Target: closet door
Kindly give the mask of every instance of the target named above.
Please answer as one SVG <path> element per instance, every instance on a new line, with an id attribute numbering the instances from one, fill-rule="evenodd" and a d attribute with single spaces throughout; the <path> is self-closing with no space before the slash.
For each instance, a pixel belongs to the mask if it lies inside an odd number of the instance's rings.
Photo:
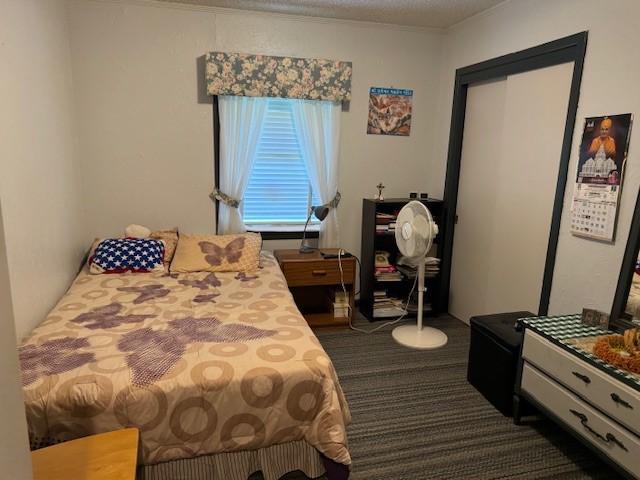
<path id="1" fill-rule="evenodd" d="M 449 313 L 467 323 L 470 316 L 484 311 L 488 293 L 487 275 L 493 260 L 491 256 L 495 240 L 495 209 L 498 200 L 493 178 L 501 162 L 501 139 L 503 135 L 506 92 L 507 80 L 503 79 L 487 83 L 473 85 L 468 88 L 458 194 L 457 211 L 458 220 L 455 229 L 450 288 L 450 300 Z"/>
<path id="2" fill-rule="evenodd" d="M 517 310 L 538 311 L 565 123 L 573 68 L 573 62 L 514 75 L 496 82 L 471 86 L 468 91 L 457 209 L 458 219 L 455 232 L 452 264 L 450 313 L 468 323 L 470 316 Z"/>

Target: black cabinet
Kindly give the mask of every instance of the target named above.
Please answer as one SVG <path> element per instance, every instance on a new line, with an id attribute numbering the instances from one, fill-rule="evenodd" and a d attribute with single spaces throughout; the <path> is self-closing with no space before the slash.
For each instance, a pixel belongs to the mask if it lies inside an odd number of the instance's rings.
<path id="1" fill-rule="evenodd" d="M 393 230 L 385 230 L 381 227 L 375 228 L 383 222 L 387 222 L 399 212 L 411 199 L 405 198 L 393 198 L 381 201 L 369 199 L 363 199 L 362 223 L 361 260 L 360 295 L 359 308 L 362 314 L 370 320 L 384 320 L 393 319 L 396 315 L 378 316 L 382 309 L 374 307 L 381 304 L 375 301 L 383 291 L 390 298 L 406 300 L 414 283 L 415 279 L 403 274 L 399 281 L 382 281 L 376 278 L 375 256 L 377 251 L 389 252 L 389 262 L 395 266 L 399 254 Z M 442 284 L 442 270 L 446 268 L 441 259 L 439 273 L 426 278 L 425 314 L 437 314 L 446 310 L 446 290 Z M 431 213 L 440 230 L 434 241 L 434 246 L 429 255 L 441 258 L 442 248 L 439 244 L 444 237 L 443 233 L 446 227 L 444 223 L 444 205 L 442 200 L 434 199 L 416 199 L 425 205 Z"/>

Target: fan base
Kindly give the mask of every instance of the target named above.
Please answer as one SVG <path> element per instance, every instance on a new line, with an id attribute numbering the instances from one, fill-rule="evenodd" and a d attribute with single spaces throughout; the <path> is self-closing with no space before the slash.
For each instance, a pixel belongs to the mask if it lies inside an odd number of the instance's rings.
<path id="1" fill-rule="evenodd" d="M 392 332 L 392 336 L 397 343 L 410 348 L 419 349 L 435 349 L 446 345 L 448 338 L 446 334 L 439 330 L 431 327 L 425 327 L 421 330 L 418 330 L 417 325 L 404 325 L 395 328 Z"/>

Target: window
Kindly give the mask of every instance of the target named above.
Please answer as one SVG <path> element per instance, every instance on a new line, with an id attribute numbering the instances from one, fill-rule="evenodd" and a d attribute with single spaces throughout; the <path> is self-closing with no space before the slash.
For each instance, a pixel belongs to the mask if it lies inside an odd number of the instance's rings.
<path id="1" fill-rule="evenodd" d="M 257 149 L 255 162 L 242 203 L 243 220 L 245 224 L 254 226 L 263 225 L 297 225 L 304 224 L 307 218 L 310 205 L 320 205 L 319 200 L 312 192 L 304 160 L 296 132 L 293 114 L 290 100 L 275 98 L 268 100 L 267 111 Z"/>

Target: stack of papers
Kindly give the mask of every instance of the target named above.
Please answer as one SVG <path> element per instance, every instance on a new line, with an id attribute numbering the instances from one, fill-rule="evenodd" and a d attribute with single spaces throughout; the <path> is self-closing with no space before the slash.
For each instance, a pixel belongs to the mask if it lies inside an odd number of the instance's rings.
<path id="1" fill-rule="evenodd" d="M 435 257 L 425 257 L 425 278 L 432 278 L 438 275 L 439 269 L 440 259 Z M 417 271 L 417 266 L 409 264 L 404 265 L 397 265 L 397 269 L 408 278 L 411 279 L 415 278 Z"/>
<path id="2" fill-rule="evenodd" d="M 388 296 L 386 290 L 378 290 L 374 292 L 374 299 L 373 318 L 382 318 L 399 316 L 403 314 L 404 310 L 402 300 L 394 298 Z"/>

